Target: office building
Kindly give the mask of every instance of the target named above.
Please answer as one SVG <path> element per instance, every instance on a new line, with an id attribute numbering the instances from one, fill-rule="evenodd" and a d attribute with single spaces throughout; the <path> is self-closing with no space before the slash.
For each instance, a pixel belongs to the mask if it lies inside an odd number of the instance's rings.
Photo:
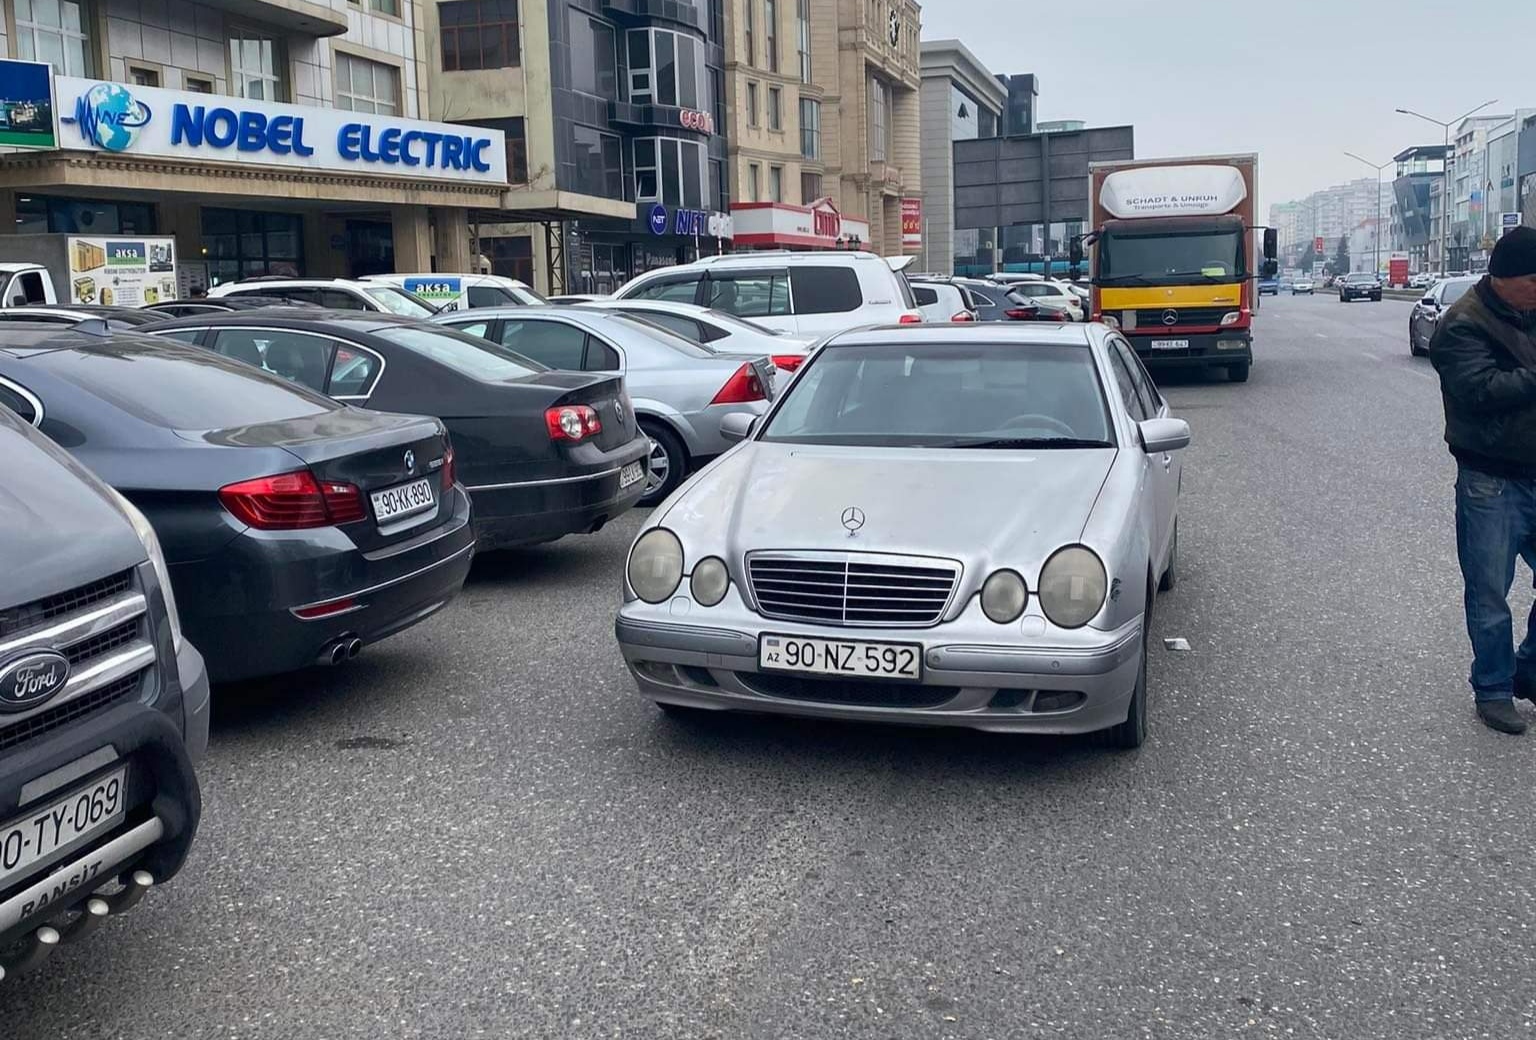
<path id="1" fill-rule="evenodd" d="M 978 245 L 978 229 L 956 231 L 954 223 L 955 170 L 954 141 L 996 137 L 1008 102 L 1007 90 L 959 40 L 923 41 L 921 48 L 921 87 L 923 218 L 923 240 L 918 263 L 924 271 L 950 273 L 955 255 L 975 255 Z"/>

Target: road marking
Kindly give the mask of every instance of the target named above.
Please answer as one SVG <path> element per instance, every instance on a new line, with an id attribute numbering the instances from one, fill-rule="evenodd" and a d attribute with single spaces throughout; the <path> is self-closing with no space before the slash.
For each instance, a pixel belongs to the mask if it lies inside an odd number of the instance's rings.
<path id="1" fill-rule="evenodd" d="M 1379 362 L 1383 359 L 1378 355 L 1368 351 L 1362 351 L 1364 356 L 1376 362 Z"/>

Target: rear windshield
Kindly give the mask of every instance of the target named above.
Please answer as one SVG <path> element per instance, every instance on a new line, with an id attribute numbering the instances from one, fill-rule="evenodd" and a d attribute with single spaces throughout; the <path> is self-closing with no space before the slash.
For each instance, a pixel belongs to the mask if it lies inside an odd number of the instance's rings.
<path id="1" fill-rule="evenodd" d="M 403 325 L 377 330 L 373 333 L 377 337 L 428 358 L 471 378 L 489 381 L 525 378 L 548 370 L 545 365 L 493 343 L 446 327 Z"/>
<path id="2" fill-rule="evenodd" d="M 400 289 L 389 286 L 369 286 L 364 292 L 390 312 L 404 316 L 426 318 L 437 312 L 429 304 L 415 296 Z"/>
<path id="3" fill-rule="evenodd" d="M 146 422 L 170 429 L 196 431 L 232 428 L 273 422 L 336 410 L 342 406 L 297 384 L 205 350 L 157 341 L 150 346 L 119 340 L 82 350 L 68 350 L 42 356 L 41 362 L 84 391 Z"/>
<path id="4" fill-rule="evenodd" d="M 1083 346 L 1049 345 L 905 346 L 893 345 L 839 346 L 824 350 L 809 362 L 766 428 L 762 440 L 812 444 L 942 448 L 978 447 L 1008 449 L 1110 447 L 1110 425 L 1092 354 Z"/>
<path id="5" fill-rule="evenodd" d="M 688 339 L 640 315 L 614 312 L 610 314 L 613 320 L 635 327 L 653 339 L 678 352 L 693 358 L 707 358 L 715 356 L 717 352 L 708 347 Z"/>

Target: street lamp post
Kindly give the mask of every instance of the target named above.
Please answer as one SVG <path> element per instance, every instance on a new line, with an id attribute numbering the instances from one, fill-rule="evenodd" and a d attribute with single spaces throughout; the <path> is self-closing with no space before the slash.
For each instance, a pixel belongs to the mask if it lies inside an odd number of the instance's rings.
<path id="1" fill-rule="evenodd" d="M 1443 171 L 1442 183 L 1441 250 L 1440 261 L 1442 269 L 1441 273 L 1447 273 L 1449 269 L 1447 253 L 1449 219 L 1450 209 L 1448 205 L 1450 164 L 1448 159 L 1449 147 L 1449 129 L 1479 111 L 1496 103 L 1498 99 L 1492 99 L 1480 105 L 1451 121 L 1441 121 L 1415 111 L 1402 108 L 1394 109 L 1397 113 L 1411 115 L 1441 127 L 1444 132 L 1444 146 L 1447 154 L 1442 160 Z"/>
<path id="2" fill-rule="evenodd" d="M 1380 277 L 1380 242 L 1381 220 L 1381 171 L 1392 163 L 1376 164 L 1352 152 L 1343 153 L 1373 168 L 1377 174 L 1376 209 L 1376 223 L 1374 233 L 1374 267 L 1376 274 Z"/>

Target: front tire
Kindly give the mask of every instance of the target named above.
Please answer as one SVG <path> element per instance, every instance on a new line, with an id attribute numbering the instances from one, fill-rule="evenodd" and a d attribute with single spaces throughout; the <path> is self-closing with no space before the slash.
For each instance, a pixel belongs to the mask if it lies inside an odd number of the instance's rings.
<path id="1" fill-rule="evenodd" d="M 1101 741 L 1105 747 L 1116 750 L 1133 750 L 1143 746 L 1147 736 L 1147 669 L 1150 613 L 1150 609 L 1144 617 L 1140 666 L 1127 717 L 1123 722 L 1101 732 Z"/>
<path id="2" fill-rule="evenodd" d="M 659 423 L 649 422 L 641 424 L 641 429 L 652 442 L 652 451 L 650 459 L 650 473 L 646 490 L 639 500 L 639 506 L 648 507 L 659 504 L 679 485 L 686 475 L 688 466 L 687 454 L 678 438 L 670 429 Z"/>
<path id="3" fill-rule="evenodd" d="M 1418 346 L 1415 323 L 1410 318 L 1409 329 L 1409 339 L 1410 353 L 1412 357 L 1421 357 L 1425 352 Z"/>

